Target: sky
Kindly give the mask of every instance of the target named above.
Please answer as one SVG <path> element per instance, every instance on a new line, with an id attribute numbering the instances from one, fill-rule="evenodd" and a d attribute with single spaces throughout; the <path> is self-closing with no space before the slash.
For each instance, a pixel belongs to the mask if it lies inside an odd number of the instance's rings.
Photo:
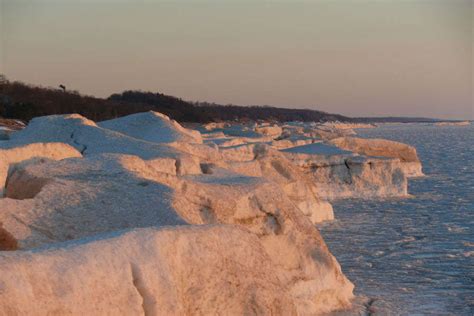
<path id="1" fill-rule="evenodd" d="M 226 0 L 214 1 L 196 0 L 192 1 L 48 0 L 0 0 L 0 71 L 10 79 L 37 85 L 56 87 L 62 83 L 69 89 L 100 97 L 131 89 L 159 92 L 180 97 L 186 100 L 246 105 L 271 105 L 283 107 L 315 109 L 352 116 L 417 116 L 453 119 L 474 119 L 473 74 L 473 0 L 381 0 L 249 1 Z"/>

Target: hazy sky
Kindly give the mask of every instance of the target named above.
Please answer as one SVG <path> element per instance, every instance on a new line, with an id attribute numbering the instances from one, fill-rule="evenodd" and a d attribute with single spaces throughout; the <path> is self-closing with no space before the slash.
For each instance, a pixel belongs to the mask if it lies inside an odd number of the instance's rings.
<path id="1" fill-rule="evenodd" d="M 317 109 L 354 116 L 399 115 L 473 119 L 473 0 L 410 0 L 240 1 L 160 1 L 0 0 L 0 69 L 9 79 L 56 87 L 61 83 L 74 90 L 102 97 L 127 89 L 149 90 L 178 96 L 184 99 L 239 104 L 255 104 Z"/>

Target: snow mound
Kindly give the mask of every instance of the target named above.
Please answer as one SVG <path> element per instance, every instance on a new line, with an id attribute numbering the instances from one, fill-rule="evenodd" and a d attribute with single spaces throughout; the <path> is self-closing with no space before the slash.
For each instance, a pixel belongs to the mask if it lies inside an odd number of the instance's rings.
<path id="1" fill-rule="evenodd" d="M 172 168 L 172 173 L 200 173 L 199 159 L 191 155 L 179 150 L 179 147 L 172 147 L 173 144 L 159 144 L 135 138 L 121 133 L 97 126 L 94 122 L 76 114 L 72 115 L 56 115 L 36 118 L 32 120 L 26 128 L 12 135 L 11 139 L 8 143 L 8 146 L 18 146 L 38 142 L 60 142 L 68 144 L 74 147 L 84 155 L 89 155 L 107 153 L 112 153 L 134 155 L 146 160 L 157 160 L 168 159 L 168 161 L 174 160 L 174 163 L 180 168 Z"/>
<path id="2" fill-rule="evenodd" d="M 151 142 L 158 143 L 189 142 L 202 143 L 202 139 L 200 133 L 194 130 L 190 130 L 183 127 L 178 123 L 167 116 L 157 112 L 152 111 L 144 113 L 139 113 L 119 118 L 101 122 L 98 124 L 100 127 L 119 132 L 125 135 Z"/>

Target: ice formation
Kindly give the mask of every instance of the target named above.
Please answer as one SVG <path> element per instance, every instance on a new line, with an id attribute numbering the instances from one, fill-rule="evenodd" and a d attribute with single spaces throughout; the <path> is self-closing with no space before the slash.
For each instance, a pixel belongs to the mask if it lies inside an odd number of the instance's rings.
<path id="1" fill-rule="evenodd" d="M 332 207 L 328 200 L 345 197 L 406 196 L 407 177 L 422 172 L 414 149 L 402 144 L 378 140 L 364 140 L 348 137 L 347 129 L 313 124 L 256 124 L 214 123 L 187 129 L 160 113 L 148 112 L 97 123 L 76 114 L 34 118 L 26 128 L 10 135 L 10 140 L 0 142 L 0 251 L 0 313 L 9 314 L 218 314 L 320 314 L 349 307 L 353 296 L 353 285 L 344 275 L 313 223 L 334 219 Z"/>

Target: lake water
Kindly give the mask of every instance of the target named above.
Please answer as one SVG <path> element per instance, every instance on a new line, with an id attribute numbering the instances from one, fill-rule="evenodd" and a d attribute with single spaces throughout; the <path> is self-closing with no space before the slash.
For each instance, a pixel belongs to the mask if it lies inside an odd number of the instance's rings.
<path id="1" fill-rule="evenodd" d="M 355 294 L 365 298 L 365 304 L 369 304 L 376 315 L 474 315 L 474 126 L 463 127 L 402 124 L 369 129 L 358 130 L 359 137 L 391 139 L 415 146 L 421 159 L 426 177 L 409 180 L 409 191 L 413 198 L 382 200 L 346 200 L 333 203 L 337 220 L 318 226 L 331 251 L 337 258 L 344 272 L 356 286 Z"/>

